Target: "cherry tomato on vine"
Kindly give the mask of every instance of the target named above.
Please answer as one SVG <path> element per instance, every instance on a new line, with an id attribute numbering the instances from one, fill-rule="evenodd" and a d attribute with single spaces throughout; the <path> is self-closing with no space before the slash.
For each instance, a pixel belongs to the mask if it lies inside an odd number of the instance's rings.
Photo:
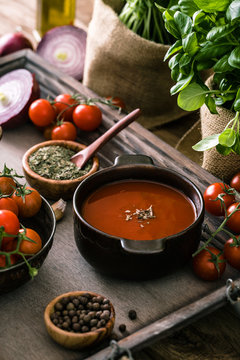
<path id="1" fill-rule="evenodd" d="M 60 117 L 59 120 L 70 121 L 72 121 L 72 116 L 75 106 L 76 108 L 77 101 L 69 94 L 59 94 L 54 100 L 54 106 L 56 110 L 57 115 Z"/>
<path id="2" fill-rule="evenodd" d="M 25 218 L 31 217 L 37 214 L 41 207 L 42 202 L 42 198 L 37 190 L 32 188 L 33 187 L 23 187 L 23 189 L 18 189 L 13 193 L 12 197 L 16 202 L 18 206 L 19 212 L 19 216 Z"/>
<path id="3" fill-rule="evenodd" d="M 100 108 L 95 105 L 93 105 L 81 104 L 76 107 L 73 112 L 73 121 L 77 127 L 81 130 L 88 131 L 92 131 L 98 128 L 100 125 L 102 121 L 102 113 L 100 109 Z"/>
<path id="4" fill-rule="evenodd" d="M 15 201 L 10 197 L 1 197 L 0 200 L 0 210 L 9 210 L 13 212 L 17 217 L 18 215 L 18 207 Z"/>
<path id="5" fill-rule="evenodd" d="M 0 226 L 1 230 L 0 231 L 0 235 L 2 236 L 1 232 L 4 232 L 8 234 L 14 236 L 8 236 L 10 237 L 4 236 L 2 237 L 1 250 L 5 251 L 9 251 L 13 250 L 13 244 L 14 240 L 18 233 L 20 228 L 20 223 L 18 217 L 12 211 L 8 210 L 0 210 Z"/>
<path id="6" fill-rule="evenodd" d="M 55 119 L 56 117 L 56 113 L 53 107 L 49 101 L 45 99 L 37 99 L 30 105 L 28 113 L 31 120 L 36 126 L 43 127 L 50 125 Z"/>
<path id="7" fill-rule="evenodd" d="M 0 176 L 0 193 L 4 195 L 9 195 L 13 192 L 16 185 L 15 181 L 11 178 L 13 177 L 4 176 Z"/>
<path id="8" fill-rule="evenodd" d="M 45 127 L 43 131 L 43 135 L 46 140 L 51 140 L 51 134 L 53 129 L 56 125 L 56 123 L 53 123 Z"/>
<path id="9" fill-rule="evenodd" d="M 19 251 L 25 254 L 36 254 L 42 247 L 42 242 L 41 238 L 38 233 L 35 230 L 28 228 L 24 229 L 20 229 L 19 233 L 21 237 L 21 243 L 20 241 Z"/>
<path id="10" fill-rule="evenodd" d="M 6 256 L 4 255 L 0 255 L 0 268 L 4 268 L 7 267 Z M 14 265 L 18 260 L 17 255 L 16 257 L 13 253 L 11 256 L 10 254 L 10 265 Z"/>
<path id="11" fill-rule="evenodd" d="M 211 281 L 217 280 L 217 279 L 221 277 L 225 270 L 226 264 L 224 255 L 217 249 L 211 246 L 209 246 L 205 249 L 204 249 L 195 256 L 194 257 L 192 263 L 193 269 L 195 274 L 200 278 L 204 280 Z M 217 270 L 217 266 L 218 268 L 220 270 Z"/>
<path id="12" fill-rule="evenodd" d="M 230 217 L 229 218 L 226 223 L 226 224 L 230 230 L 239 234 L 240 233 L 240 203 L 238 202 L 236 202 L 232 204 L 227 208 L 227 213 L 228 217 L 234 210 L 236 210 Z M 235 209 L 238 208 L 239 208 L 239 210 L 237 210 Z"/>
<path id="13" fill-rule="evenodd" d="M 226 207 L 226 208 L 230 205 L 235 201 L 235 197 L 229 189 L 229 186 L 225 184 L 220 182 L 221 183 L 214 183 L 208 186 L 205 191 L 203 197 L 204 197 L 205 209 L 210 213 L 213 215 L 218 216 L 224 216 L 225 212 L 224 211 L 224 206 L 219 199 L 217 201 L 216 199 L 221 193 L 222 195 L 222 199 Z"/>
<path id="14" fill-rule="evenodd" d="M 51 139 L 54 140 L 72 140 L 72 141 L 76 140 L 77 136 L 77 130 L 75 126 L 72 122 L 66 122 L 63 122 L 53 128 L 51 134 Z"/>
<path id="15" fill-rule="evenodd" d="M 230 182 L 230 186 L 239 192 L 240 192 L 240 172 L 236 173 L 233 177 Z"/>
<path id="16" fill-rule="evenodd" d="M 224 246 L 224 254 L 227 261 L 231 266 L 239 270 L 240 270 L 240 245 L 239 236 L 236 242 L 233 238 L 231 238 L 227 240 Z"/>
<path id="17" fill-rule="evenodd" d="M 109 96 L 105 98 L 108 100 L 111 100 L 112 104 L 122 109 L 125 109 L 126 107 L 126 106 L 123 100 L 119 97 L 113 97 Z"/>

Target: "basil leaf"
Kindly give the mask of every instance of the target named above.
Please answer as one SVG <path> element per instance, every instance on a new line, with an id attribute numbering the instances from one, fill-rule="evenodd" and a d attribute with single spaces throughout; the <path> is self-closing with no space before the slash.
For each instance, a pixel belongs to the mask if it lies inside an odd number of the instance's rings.
<path id="1" fill-rule="evenodd" d="M 164 61 L 168 60 L 167 59 L 178 51 L 182 49 L 182 42 L 181 40 L 177 40 L 168 50 L 164 58 Z"/>
<path id="2" fill-rule="evenodd" d="M 180 72 L 179 71 L 179 66 L 177 66 L 173 68 L 171 72 L 171 77 L 173 80 L 173 81 L 177 82 L 179 77 Z"/>
<path id="3" fill-rule="evenodd" d="M 230 154 L 232 150 L 231 149 L 231 148 L 223 146 L 224 145 L 219 144 L 215 146 L 217 147 L 216 148 L 217 152 L 221 154 L 222 155 L 226 156 Z"/>
<path id="4" fill-rule="evenodd" d="M 179 67 L 179 63 L 182 56 L 182 55 L 183 54 L 179 53 L 175 55 L 174 55 L 169 61 L 168 65 L 171 70 L 175 68 L 175 67 Z"/>
<path id="5" fill-rule="evenodd" d="M 234 130 L 230 128 L 228 128 L 221 133 L 219 137 L 219 144 L 223 146 L 231 148 L 234 144 L 236 139 L 236 134 Z"/>
<path id="6" fill-rule="evenodd" d="M 175 12 L 168 9 L 169 10 L 164 11 L 163 15 L 163 19 L 165 23 L 165 27 L 167 31 L 177 39 L 181 39 L 181 31 L 180 33 L 178 27 L 175 22 L 174 17 Z"/>
<path id="7" fill-rule="evenodd" d="M 190 17 L 189 16 L 178 11 L 174 14 L 174 19 L 177 26 L 178 30 L 182 37 L 183 38 L 188 34 L 191 32 L 192 28 L 192 21 Z"/>
<path id="8" fill-rule="evenodd" d="M 207 95 L 205 101 L 206 106 L 207 106 L 211 113 L 212 114 L 218 114 L 216 107 L 216 105 L 214 99 L 209 95 Z"/>
<path id="9" fill-rule="evenodd" d="M 196 60 L 202 62 L 200 61 L 204 61 L 215 58 L 219 58 L 219 57 L 224 55 L 228 52 L 232 50 L 232 46 L 226 41 L 219 42 L 215 42 L 213 43 L 209 41 L 207 41 L 198 53 L 196 57 Z"/>
<path id="10" fill-rule="evenodd" d="M 199 10 L 199 9 L 196 4 L 192 1 L 186 0 L 179 0 L 179 2 L 178 3 L 181 9 L 181 11 L 189 16 L 192 16 L 195 12 Z"/>
<path id="11" fill-rule="evenodd" d="M 226 72 L 234 70 L 233 69 L 233 68 L 228 62 L 228 60 L 230 53 L 225 55 L 217 61 L 213 68 L 214 72 L 218 73 L 222 73 Z"/>
<path id="12" fill-rule="evenodd" d="M 198 43 L 197 36 L 195 32 L 192 32 L 185 37 L 182 42 L 183 48 L 183 50 L 191 56 L 195 55 L 195 54 L 199 49 L 200 48 Z"/>
<path id="13" fill-rule="evenodd" d="M 194 73 L 192 69 L 191 71 L 188 76 L 187 76 L 183 78 L 174 85 L 171 89 L 171 95 L 173 95 L 179 92 L 180 91 L 182 91 L 191 81 L 194 75 Z"/>
<path id="14" fill-rule="evenodd" d="M 178 106 L 183 109 L 187 111 L 193 111 L 198 109 L 204 104 L 207 93 L 207 91 L 202 88 L 199 84 L 195 83 L 191 83 L 191 84 L 184 88 L 180 93 L 178 97 Z"/>
<path id="15" fill-rule="evenodd" d="M 240 4 L 239 0 L 236 0 L 232 2 L 229 6 L 227 10 L 226 16 L 229 21 L 232 21 L 239 18 L 240 16 Z"/>
<path id="16" fill-rule="evenodd" d="M 237 46 L 231 53 L 228 60 L 229 63 L 232 67 L 240 69 L 240 46 Z"/>
<path id="17" fill-rule="evenodd" d="M 225 37 L 231 33 L 235 30 L 236 26 L 230 25 L 231 24 L 227 24 L 225 25 L 214 27 L 212 28 L 207 35 L 206 39 L 210 41 L 213 41 L 218 40 L 223 37 Z"/>
<path id="18" fill-rule="evenodd" d="M 239 155 L 240 155 L 240 137 L 238 133 L 236 135 L 236 139 L 235 143 L 232 148 L 232 151 Z"/>
<path id="19" fill-rule="evenodd" d="M 240 99 L 237 99 L 234 103 L 234 110 L 237 111 L 235 112 L 240 111 Z"/>
<path id="20" fill-rule="evenodd" d="M 205 151 L 210 149 L 218 145 L 219 141 L 218 140 L 219 134 L 216 134 L 209 136 L 203 139 L 197 143 L 193 146 L 192 147 L 194 150 L 199 151 Z"/>
<path id="21" fill-rule="evenodd" d="M 224 11 L 228 8 L 230 1 L 231 0 L 193 0 L 196 5 L 201 9 L 206 12 L 216 12 L 217 9 L 218 13 L 220 11 Z"/>

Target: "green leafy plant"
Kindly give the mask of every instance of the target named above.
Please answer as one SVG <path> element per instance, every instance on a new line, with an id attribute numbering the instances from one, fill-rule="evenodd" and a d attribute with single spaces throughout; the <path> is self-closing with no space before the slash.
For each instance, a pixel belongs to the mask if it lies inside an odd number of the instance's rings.
<path id="1" fill-rule="evenodd" d="M 158 9 L 162 9 L 164 10 L 173 4 L 177 0 L 170 0 L 172 1 L 164 0 L 126 0 L 125 4 L 119 16 L 120 19 L 128 28 L 142 37 L 148 40 L 163 44 L 172 44 L 174 39 L 165 28 L 163 19 L 161 14 Z"/>
<path id="2" fill-rule="evenodd" d="M 171 95 L 178 94 L 178 106 L 187 111 L 193 111 L 199 109 L 204 103 L 212 114 L 218 114 L 217 107 L 222 106 L 234 112 L 235 116 L 226 126 L 222 133 L 213 135 L 202 140 L 192 147 L 198 151 L 204 151 L 214 147 L 220 154 L 227 155 L 232 152 L 240 154 L 239 114 L 240 110 L 240 0 L 179 0 L 178 5 L 162 11 L 166 29 L 177 39 L 169 49 L 164 60 L 169 59 L 169 66 L 172 78 L 176 83 L 171 89 Z M 213 70 L 213 88 L 208 88 L 202 79 L 201 74 L 202 70 Z"/>

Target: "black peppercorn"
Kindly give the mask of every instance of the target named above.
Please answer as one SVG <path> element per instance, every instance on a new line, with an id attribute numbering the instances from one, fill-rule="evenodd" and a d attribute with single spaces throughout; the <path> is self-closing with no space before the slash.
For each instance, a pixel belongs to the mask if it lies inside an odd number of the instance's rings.
<path id="1" fill-rule="evenodd" d="M 128 314 L 128 316 L 131 320 L 135 320 L 137 318 L 137 314 L 135 310 L 130 310 Z"/>
<path id="2" fill-rule="evenodd" d="M 53 313 L 51 313 L 50 318 L 54 325 L 66 331 L 71 332 L 85 333 L 89 331 L 94 331 L 102 327 L 105 327 L 110 319 L 111 315 L 111 310 L 110 301 L 101 296 L 93 296 L 89 293 L 85 293 L 82 295 L 75 296 L 73 295 L 65 297 L 60 300 L 55 304 Z"/>
<path id="3" fill-rule="evenodd" d="M 122 332 L 122 333 L 126 331 L 126 325 L 124 324 L 120 324 L 119 327 L 120 332 Z"/>

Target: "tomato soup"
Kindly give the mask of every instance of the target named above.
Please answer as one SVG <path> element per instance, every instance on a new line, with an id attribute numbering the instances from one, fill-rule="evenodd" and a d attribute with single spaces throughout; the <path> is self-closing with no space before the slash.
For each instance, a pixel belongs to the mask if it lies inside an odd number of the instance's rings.
<path id="1" fill-rule="evenodd" d="M 191 200 L 178 190 L 169 186 L 154 182 L 133 180 L 134 181 L 125 181 L 115 182 L 99 188 L 88 197 L 83 204 L 81 209 L 81 213 L 84 219 L 92 226 L 108 234 L 134 240 L 150 240 L 162 238 L 180 232 L 192 224 L 196 218 L 196 210 Z"/>

